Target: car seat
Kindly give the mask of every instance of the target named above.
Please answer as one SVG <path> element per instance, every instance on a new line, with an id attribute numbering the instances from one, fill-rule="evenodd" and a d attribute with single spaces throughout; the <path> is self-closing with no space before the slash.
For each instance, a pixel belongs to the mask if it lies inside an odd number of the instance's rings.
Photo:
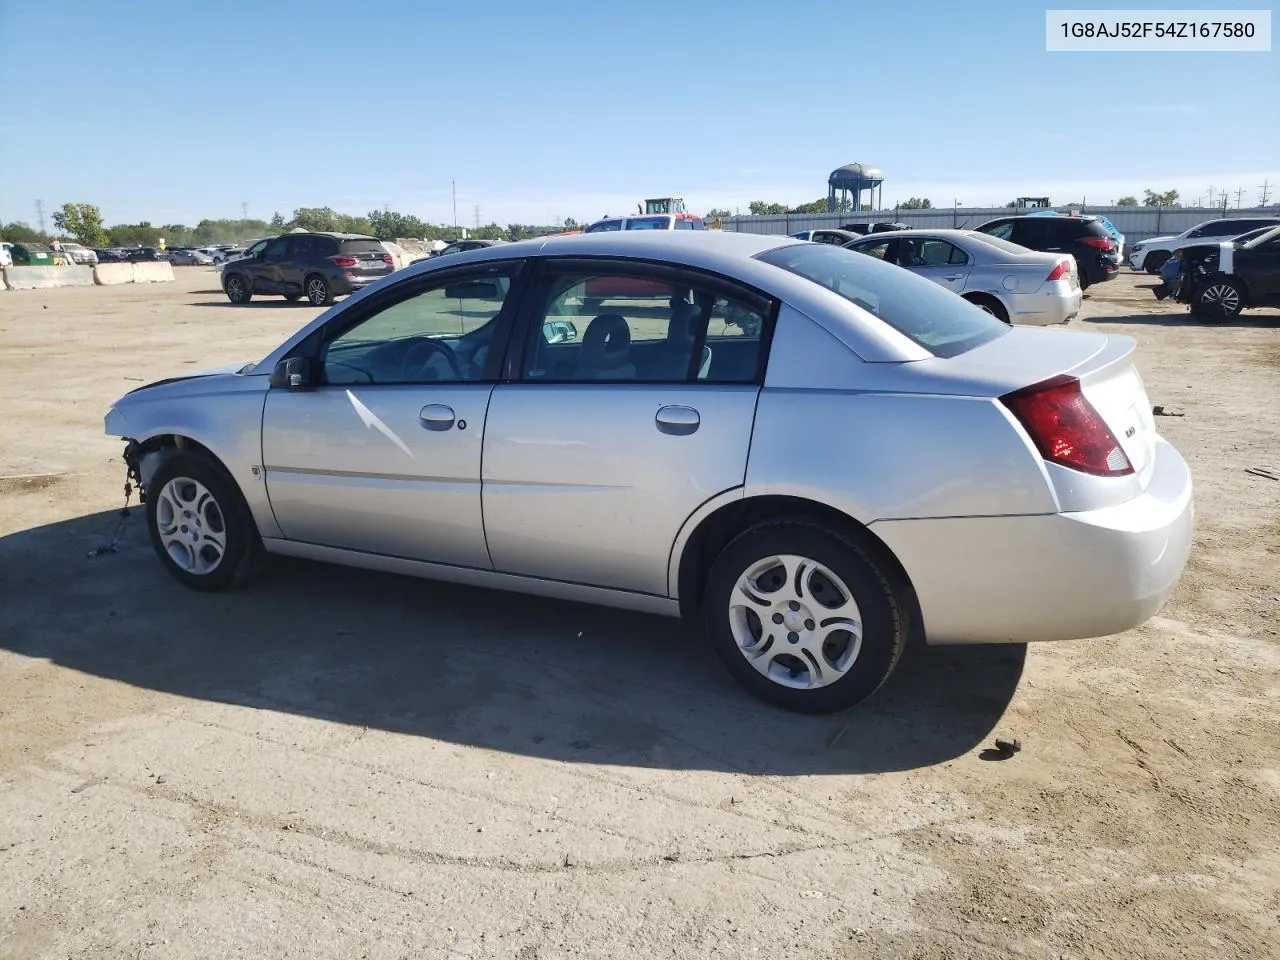
<path id="1" fill-rule="evenodd" d="M 654 366 L 652 377 L 661 380 L 682 380 L 686 378 L 693 348 L 696 342 L 703 315 L 709 311 L 711 303 L 695 304 L 680 298 L 672 300 L 672 315 L 668 325 L 666 340 Z M 703 345 L 697 377 L 704 378 L 709 370 L 712 355 L 710 347 Z"/>
<path id="2" fill-rule="evenodd" d="M 575 379 L 634 380 L 636 375 L 636 370 L 630 359 L 631 349 L 630 329 L 625 318 L 617 314 L 603 314 L 594 318 L 587 326 L 581 345 Z"/>

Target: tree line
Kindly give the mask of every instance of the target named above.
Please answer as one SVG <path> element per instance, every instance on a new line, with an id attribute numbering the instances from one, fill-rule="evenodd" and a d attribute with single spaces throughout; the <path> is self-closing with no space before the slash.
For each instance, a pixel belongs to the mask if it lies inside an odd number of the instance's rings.
<path id="1" fill-rule="evenodd" d="M 48 243 L 55 239 L 73 240 L 91 248 L 154 246 L 163 238 L 167 247 L 194 247 L 231 243 L 278 234 L 295 229 L 355 233 L 374 236 L 380 239 L 412 238 L 423 240 L 450 240 L 461 236 L 461 231 L 453 226 L 428 223 L 414 216 L 389 210 L 374 210 L 363 216 L 340 213 L 328 207 L 297 208 L 288 219 L 277 211 L 269 221 L 251 218 L 231 219 L 203 219 L 193 226 L 178 223 L 157 225 L 146 221 L 106 226 L 99 208 L 93 204 L 68 202 L 53 213 L 54 233 L 44 232 L 23 221 L 0 223 L 0 238 L 14 243 L 35 242 Z M 495 222 L 466 231 L 473 238 L 515 240 L 576 228 L 576 222 L 569 217 L 561 227 L 520 224 L 499 225 Z"/>

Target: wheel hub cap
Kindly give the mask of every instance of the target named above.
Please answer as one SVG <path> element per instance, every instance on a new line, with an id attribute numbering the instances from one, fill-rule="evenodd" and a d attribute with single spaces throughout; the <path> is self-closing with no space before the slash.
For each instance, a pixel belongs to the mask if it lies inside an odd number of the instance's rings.
<path id="1" fill-rule="evenodd" d="M 856 661 L 862 642 L 862 618 L 851 591 L 832 571 L 811 559 L 795 555 L 781 555 L 763 559 L 749 567 L 739 578 L 730 597 L 728 614 L 732 634 L 742 655 L 758 671 L 776 684 L 800 689 L 811 689 L 827 686 L 845 676 Z"/>
<path id="2" fill-rule="evenodd" d="M 226 523 L 220 507 L 210 491 L 197 481 L 181 476 L 168 481 L 158 494 L 155 519 L 159 539 L 167 554 L 180 569 L 192 574 L 208 575 L 218 568 L 226 552 Z"/>

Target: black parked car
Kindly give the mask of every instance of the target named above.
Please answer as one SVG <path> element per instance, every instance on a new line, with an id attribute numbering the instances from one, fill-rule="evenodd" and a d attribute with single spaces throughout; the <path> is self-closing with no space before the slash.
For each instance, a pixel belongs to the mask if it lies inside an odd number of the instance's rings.
<path id="1" fill-rule="evenodd" d="M 271 239 L 259 250 L 256 245 L 243 258 L 228 262 L 223 270 L 222 286 L 232 303 L 247 303 L 253 295 L 281 295 L 291 302 L 305 295 L 311 305 L 322 306 L 332 303 L 335 296 L 350 294 L 394 271 L 394 262 L 390 254 L 376 238 L 356 234 L 318 232 L 287 234 Z"/>
<path id="2" fill-rule="evenodd" d="M 1115 241 L 1100 221 L 1090 216 L 1010 216 L 995 219 L 973 229 L 1036 251 L 1071 254 L 1077 262 L 1077 270 L 1082 290 L 1095 283 L 1112 279 L 1119 270 L 1120 252 Z"/>
<path id="3" fill-rule="evenodd" d="M 1160 268 L 1164 282 L 1153 291 L 1159 300 L 1172 295 L 1176 301 L 1189 304 L 1192 313 L 1200 319 L 1212 321 L 1232 320 L 1246 307 L 1280 306 L 1280 225 L 1260 232 L 1246 240 L 1237 239 L 1184 247 L 1176 251 Z"/>
<path id="4" fill-rule="evenodd" d="M 125 259 L 129 262 L 156 261 L 168 260 L 168 253 L 153 247 L 138 247 L 136 248 L 130 248 L 125 251 Z"/>

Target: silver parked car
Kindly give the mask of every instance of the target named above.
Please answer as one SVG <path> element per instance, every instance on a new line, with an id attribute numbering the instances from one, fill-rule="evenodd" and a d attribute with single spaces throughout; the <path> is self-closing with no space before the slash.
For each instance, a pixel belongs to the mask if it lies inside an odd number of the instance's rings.
<path id="1" fill-rule="evenodd" d="M 1076 317 L 1081 307 L 1082 295 L 1075 259 L 1068 255 L 1035 251 L 996 237 L 974 231 L 946 229 L 922 229 L 873 235 L 846 244 L 847 248 L 900 265 L 958 294 L 1003 321 L 1032 325 L 1062 324 Z"/>
<path id="2" fill-rule="evenodd" d="M 916 617 L 931 644 L 1003 643 L 1103 636 L 1131 628 L 1156 613 L 1184 569 L 1192 530 L 1192 481 L 1181 455 L 1158 434 L 1128 336 L 1013 327 L 907 270 L 837 246 L 737 233 L 656 231 L 565 236 L 495 246 L 413 265 L 331 307 L 256 364 L 162 381 L 127 393 L 105 416 L 106 433 L 126 439 L 125 461 L 143 493 L 151 539 L 165 569 L 190 587 L 215 591 L 241 581 L 264 551 L 700 619 L 731 673 L 754 694 L 787 708 L 815 713 L 845 708 L 867 697 L 890 676 Z"/>

